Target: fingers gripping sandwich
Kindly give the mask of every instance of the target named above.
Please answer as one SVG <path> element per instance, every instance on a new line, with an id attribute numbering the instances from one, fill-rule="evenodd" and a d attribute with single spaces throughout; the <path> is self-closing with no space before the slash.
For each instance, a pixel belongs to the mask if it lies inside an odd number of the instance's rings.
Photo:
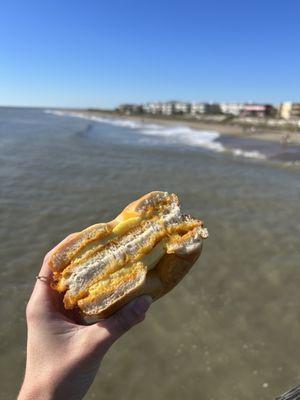
<path id="1" fill-rule="evenodd" d="M 58 247 L 50 259 L 50 266 L 53 271 L 53 280 L 52 287 L 59 292 L 64 293 L 64 305 L 66 309 L 78 309 L 83 320 L 87 323 L 92 323 L 108 316 L 117 310 L 130 300 L 142 294 L 148 294 L 155 300 L 171 290 L 183 277 L 189 270 L 201 253 L 203 239 L 209 236 L 201 221 L 181 213 L 178 197 L 174 194 L 158 191 L 147 194 L 130 204 L 113 220 L 107 223 L 101 223 L 91 226 L 75 235 L 67 242 Z"/>

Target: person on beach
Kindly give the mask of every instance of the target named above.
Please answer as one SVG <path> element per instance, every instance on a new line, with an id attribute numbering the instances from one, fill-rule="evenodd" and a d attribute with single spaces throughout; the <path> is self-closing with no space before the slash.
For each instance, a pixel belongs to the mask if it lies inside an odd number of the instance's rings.
<path id="1" fill-rule="evenodd" d="M 109 318 L 93 325 L 85 326 L 76 324 L 69 315 L 65 315 L 59 294 L 51 289 L 48 282 L 51 274 L 48 261 L 53 250 L 46 255 L 33 291 L 26 309 L 27 326 L 28 330 L 27 343 L 27 354 L 25 375 L 21 389 L 18 396 L 18 400 L 73 400 L 82 399 L 87 392 L 95 377 L 104 356 L 112 344 L 133 326 L 143 320 L 152 300 L 150 296 L 141 296 L 127 304 L 119 311 Z"/>
<path id="2" fill-rule="evenodd" d="M 284 148 L 288 147 L 288 145 L 290 142 L 290 138 L 291 136 L 289 132 L 286 132 L 286 133 L 282 135 L 280 142 L 282 147 Z"/>

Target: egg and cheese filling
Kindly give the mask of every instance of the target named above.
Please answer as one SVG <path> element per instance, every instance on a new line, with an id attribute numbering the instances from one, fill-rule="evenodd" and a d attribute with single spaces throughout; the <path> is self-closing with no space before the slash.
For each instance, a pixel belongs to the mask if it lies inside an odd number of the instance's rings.
<path id="1" fill-rule="evenodd" d="M 77 306 L 86 312 L 89 303 L 97 304 L 97 309 L 101 309 L 112 301 L 112 296 L 117 299 L 129 290 L 132 290 L 141 283 L 140 279 L 144 279 L 147 271 L 151 270 L 166 253 L 188 253 L 196 250 L 202 245 L 202 238 L 206 237 L 207 232 L 202 226 L 202 222 L 183 215 L 178 204 L 178 196 L 164 192 L 158 192 L 155 196 L 142 200 L 134 210 L 125 208 L 120 217 L 120 222 L 111 226 L 107 224 L 98 224 L 86 230 L 57 256 L 58 267 L 54 275 L 56 280 L 55 289 L 65 293 L 64 302 L 66 308 L 73 308 Z M 64 266 L 60 268 L 59 262 Z"/>
<path id="2" fill-rule="evenodd" d="M 199 249 L 202 244 L 202 238 L 207 237 L 207 230 L 201 227 L 197 227 L 182 236 L 175 234 L 171 236 L 169 240 L 162 240 L 146 255 L 140 261 L 135 264 L 124 267 L 110 275 L 108 278 L 101 280 L 88 288 L 88 294 L 82 299 L 78 301 L 79 308 L 86 314 L 91 314 L 99 313 L 104 310 L 107 306 L 117 302 L 124 294 L 128 295 L 132 292 L 144 282 L 146 278 L 146 274 L 154 268 L 162 257 L 167 253 L 185 254 Z M 159 288 L 162 283 L 158 283 Z"/>
<path id="3" fill-rule="evenodd" d="M 141 262 L 125 267 L 109 276 L 109 277 L 91 286 L 88 291 L 90 293 L 86 297 L 78 301 L 78 305 L 82 311 L 88 314 L 91 311 L 95 312 L 95 307 L 98 313 L 109 304 L 117 302 L 125 293 L 128 294 L 133 291 L 146 279 L 147 269 L 145 265 Z"/>
<path id="4" fill-rule="evenodd" d="M 78 265 L 71 264 L 62 274 L 61 284 L 68 288 L 65 298 L 65 307 L 73 307 L 77 300 L 86 295 L 86 289 L 99 280 L 104 278 L 129 263 L 133 263 L 140 260 L 145 255 L 150 252 L 155 245 L 161 240 L 166 237 L 170 237 L 173 233 L 181 232 L 185 233 L 199 224 L 199 221 L 187 219 L 181 215 L 179 207 L 176 204 L 173 209 L 159 217 L 156 216 L 149 220 L 144 221 L 134 229 L 130 230 L 116 241 L 112 240 L 95 254 L 86 258 L 81 259 Z"/>
<path id="5" fill-rule="evenodd" d="M 52 268 L 55 272 L 55 275 L 58 279 L 60 276 L 59 272 L 65 268 L 76 259 L 79 260 L 90 250 L 98 250 L 106 244 L 110 240 L 117 237 L 138 223 L 142 219 L 150 218 L 172 203 L 178 203 L 178 197 L 174 194 L 169 194 L 166 192 L 157 192 L 153 197 L 142 200 L 134 210 L 125 208 L 120 216 L 120 223 L 112 229 L 109 224 L 101 223 L 89 227 L 74 237 L 67 246 L 61 245 L 54 254 L 51 260 Z"/>

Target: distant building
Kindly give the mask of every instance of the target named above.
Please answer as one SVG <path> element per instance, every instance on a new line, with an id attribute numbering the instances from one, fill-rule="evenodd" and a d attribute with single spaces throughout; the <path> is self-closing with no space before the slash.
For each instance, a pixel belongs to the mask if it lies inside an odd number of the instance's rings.
<path id="1" fill-rule="evenodd" d="M 175 114 L 175 106 L 176 102 L 174 101 L 169 101 L 171 102 L 166 102 L 162 103 L 162 114 L 165 115 L 171 115 Z"/>
<path id="2" fill-rule="evenodd" d="M 285 102 L 281 104 L 279 112 L 280 113 L 280 117 L 284 119 L 300 119 L 300 103 Z"/>
<path id="3" fill-rule="evenodd" d="M 279 117 L 280 117 L 280 110 L 281 104 L 274 104 L 272 105 L 274 109 L 274 116 Z"/>
<path id="4" fill-rule="evenodd" d="M 192 115 L 203 114 L 207 111 L 206 110 L 207 103 L 192 103 L 191 106 L 191 113 Z"/>
<path id="5" fill-rule="evenodd" d="M 118 112 L 124 113 L 128 115 L 128 114 L 141 113 L 143 112 L 143 108 L 142 105 L 132 104 L 121 104 L 117 109 Z"/>
<path id="6" fill-rule="evenodd" d="M 143 105 L 143 110 L 145 113 L 154 114 L 160 114 L 162 113 L 163 103 L 159 102 L 151 102 Z"/>
<path id="7" fill-rule="evenodd" d="M 271 117 L 276 115 L 276 110 L 272 105 L 268 104 L 244 104 L 242 108 L 241 107 L 240 116 L 243 117 L 257 117 L 262 118 L 267 117 Z"/>
<path id="8" fill-rule="evenodd" d="M 177 101 L 170 101 L 162 103 L 162 114 L 167 115 L 182 114 L 186 114 L 190 112 L 190 103 L 183 102 Z"/>
<path id="9" fill-rule="evenodd" d="M 145 113 L 156 114 L 170 115 L 179 114 L 185 114 L 190 113 L 190 103 L 175 101 L 169 101 L 167 102 L 159 102 L 147 103 L 143 105 L 143 110 Z"/>
<path id="10" fill-rule="evenodd" d="M 193 116 L 203 114 L 217 114 L 221 113 L 221 109 L 219 104 L 215 103 L 192 103 L 191 105 L 190 112 Z"/>
<path id="11" fill-rule="evenodd" d="M 190 113 L 191 109 L 191 104 L 187 102 L 175 102 L 174 107 L 174 112 L 177 114 L 186 114 Z"/>
<path id="12" fill-rule="evenodd" d="M 221 112 L 225 114 L 229 114 L 231 115 L 238 116 L 240 113 L 243 107 L 243 104 L 239 103 L 221 103 L 220 106 Z"/>
<path id="13" fill-rule="evenodd" d="M 290 119 L 300 119 L 300 103 L 292 103 L 292 106 L 290 114 Z"/>

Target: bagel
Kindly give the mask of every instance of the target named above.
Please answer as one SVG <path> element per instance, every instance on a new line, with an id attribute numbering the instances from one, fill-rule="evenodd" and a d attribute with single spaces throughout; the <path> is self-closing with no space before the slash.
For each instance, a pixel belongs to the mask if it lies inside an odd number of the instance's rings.
<path id="1" fill-rule="evenodd" d="M 63 301 L 65 309 L 76 309 L 84 323 L 91 324 L 109 316 L 135 297 L 144 294 L 150 295 L 152 299 L 156 300 L 171 290 L 186 274 L 201 254 L 203 239 L 208 238 L 208 233 L 202 221 L 181 213 L 178 197 L 174 194 L 160 191 L 154 191 L 143 196 L 130 204 L 111 222 L 93 225 L 74 235 L 66 242 L 56 248 L 49 261 L 52 272 L 52 280 L 51 287 L 55 290 L 64 294 Z"/>

